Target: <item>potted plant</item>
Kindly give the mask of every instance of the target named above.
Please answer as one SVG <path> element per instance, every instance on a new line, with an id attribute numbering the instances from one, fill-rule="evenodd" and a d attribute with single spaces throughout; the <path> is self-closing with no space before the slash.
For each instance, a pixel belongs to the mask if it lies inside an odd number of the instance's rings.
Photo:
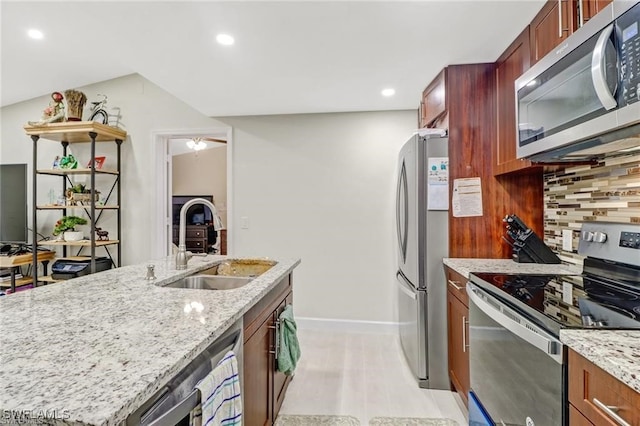
<path id="1" fill-rule="evenodd" d="M 67 189 L 65 194 L 67 202 L 67 205 L 81 205 L 85 203 L 90 203 L 92 200 L 96 202 L 98 201 L 100 192 L 91 190 L 86 188 L 84 184 L 77 184 Z"/>
<path id="2" fill-rule="evenodd" d="M 75 216 L 64 216 L 57 221 L 54 227 L 53 234 L 55 236 L 62 234 L 65 241 L 78 241 L 84 239 L 82 231 L 76 231 L 75 227 L 78 225 L 82 225 L 87 224 L 87 220 L 83 218 Z"/>

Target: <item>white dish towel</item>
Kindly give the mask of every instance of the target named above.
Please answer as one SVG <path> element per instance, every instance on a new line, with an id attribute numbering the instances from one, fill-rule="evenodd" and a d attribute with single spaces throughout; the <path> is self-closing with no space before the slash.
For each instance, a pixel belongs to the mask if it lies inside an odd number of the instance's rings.
<path id="1" fill-rule="evenodd" d="M 198 419 L 191 419 L 193 424 L 205 426 L 225 426 L 242 425 L 242 404 L 240 390 L 240 378 L 238 372 L 238 366 L 237 359 L 233 351 L 229 351 L 210 373 L 195 386 L 200 390 L 201 400 L 200 408 L 202 416 Z"/>

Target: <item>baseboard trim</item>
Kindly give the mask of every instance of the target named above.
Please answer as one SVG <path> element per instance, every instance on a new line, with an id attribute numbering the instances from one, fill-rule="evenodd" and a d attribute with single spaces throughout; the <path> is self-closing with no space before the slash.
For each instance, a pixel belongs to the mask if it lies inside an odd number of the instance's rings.
<path id="1" fill-rule="evenodd" d="M 348 320 L 328 319 L 304 317 L 296 317 L 295 321 L 299 329 L 304 329 L 349 332 L 369 333 L 394 334 L 398 334 L 399 323 L 395 322 L 370 321 Z"/>

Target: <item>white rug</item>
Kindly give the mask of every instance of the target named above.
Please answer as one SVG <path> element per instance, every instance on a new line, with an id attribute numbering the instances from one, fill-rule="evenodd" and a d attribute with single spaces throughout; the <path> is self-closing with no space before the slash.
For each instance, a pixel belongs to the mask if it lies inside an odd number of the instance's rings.
<path id="1" fill-rule="evenodd" d="M 317 425 L 328 426 L 360 426 L 360 422 L 357 418 L 350 416 L 326 415 L 279 415 L 276 420 L 274 426 L 313 426 Z"/>
<path id="2" fill-rule="evenodd" d="M 324 415 L 279 415 L 275 422 L 274 426 L 360 426 L 361 424 L 358 419 L 352 416 Z M 390 417 L 375 417 L 370 420 L 368 425 L 373 426 L 460 426 L 457 422 L 451 419 L 433 418 L 412 418 Z"/>
<path id="3" fill-rule="evenodd" d="M 451 419 L 433 418 L 407 418 L 385 417 L 374 417 L 369 422 L 369 426 L 458 426 L 457 422 Z"/>

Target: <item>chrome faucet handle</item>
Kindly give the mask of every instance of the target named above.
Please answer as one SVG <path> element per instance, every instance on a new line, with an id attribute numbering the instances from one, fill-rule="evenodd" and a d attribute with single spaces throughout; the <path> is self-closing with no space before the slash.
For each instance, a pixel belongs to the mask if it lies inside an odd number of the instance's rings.
<path id="1" fill-rule="evenodd" d="M 150 264 L 148 265 L 147 266 L 147 274 L 145 278 L 147 280 L 155 280 L 156 278 L 155 274 L 154 273 L 155 265 L 151 264 Z"/>

